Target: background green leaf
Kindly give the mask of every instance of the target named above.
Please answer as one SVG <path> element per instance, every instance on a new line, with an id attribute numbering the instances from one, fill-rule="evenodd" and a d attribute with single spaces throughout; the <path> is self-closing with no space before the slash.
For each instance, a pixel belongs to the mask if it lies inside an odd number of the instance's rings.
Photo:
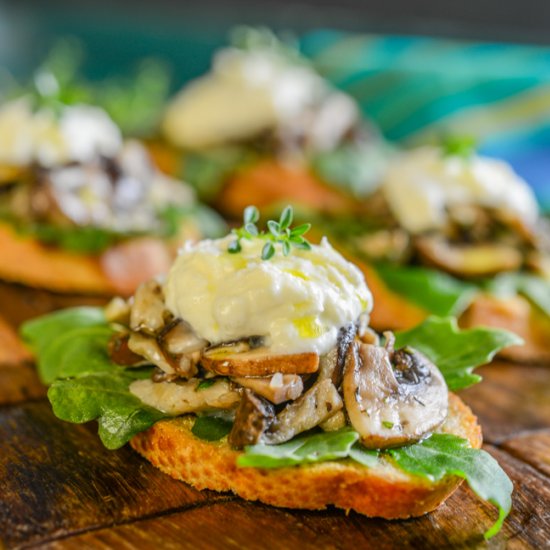
<path id="1" fill-rule="evenodd" d="M 431 313 L 438 316 L 459 315 L 468 307 L 478 290 L 474 285 L 464 282 L 444 273 L 435 270 L 424 268 L 379 264 L 374 267 L 378 274 L 390 289 L 406 298 Z"/>
<path id="2" fill-rule="evenodd" d="M 216 441 L 221 439 L 229 434 L 233 426 L 233 422 L 227 419 L 216 416 L 205 415 L 201 416 L 197 416 L 191 431 L 197 438 L 209 441 Z"/>
<path id="3" fill-rule="evenodd" d="M 457 325 L 456 319 L 451 317 L 446 318 L 430 317 L 413 329 L 396 333 L 396 348 L 410 346 L 425 354 L 439 369 L 445 378 L 449 389 L 453 391 L 467 387 L 482 380 L 480 376 L 472 373 L 473 369 L 490 361 L 498 351 L 508 346 L 521 344 L 523 340 L 513 333 L 500 329 L 478 327 L 473 329 L 460 330 Z"/>

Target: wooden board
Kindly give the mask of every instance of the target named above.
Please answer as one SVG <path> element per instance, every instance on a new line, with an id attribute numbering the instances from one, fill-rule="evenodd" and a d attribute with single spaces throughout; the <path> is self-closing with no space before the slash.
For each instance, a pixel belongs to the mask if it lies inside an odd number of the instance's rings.
<path id="1" fill-rule="evenodd" d="M 44 391 L 29 361 L 0 364 L 0 548 L 20 548 L 31 546 L 60 549 L 157 548 L 245 548 L 301 549 L 480 548 L 486 547 L 482 534 L 495 518 L 495 508 L 479 501 L 464 485 L 436 512 L 418 519 L 391 522 L 333 510 L 314 512 L 285 510 L 243 501 L 233 495 L 197 491 L 162 474 L 128 448 L 112 451 L 104 449 L 97 436 L 95 424 L 75 425 L 64 423 L 54 418 Z M 462 396 L 480 417 L 486 436 L 486 449 L 496 457 L 514 481 L 513 511 L 500 534 L 488 544 L 489 548 L 550 548 L 550 368 L 525 366 L 498 362 L 481 369 L 485 382 L 462 392 Z M 25 318 L 62 306 L 78 304 L 79 298 L 51 295 L 0 284 L 0 313 L 14 329 Z"/>

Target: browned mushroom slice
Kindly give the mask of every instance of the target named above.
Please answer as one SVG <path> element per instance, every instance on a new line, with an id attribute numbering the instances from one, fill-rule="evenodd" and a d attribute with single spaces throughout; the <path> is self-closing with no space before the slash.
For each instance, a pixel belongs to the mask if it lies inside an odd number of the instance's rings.
<path id="1" fill-rule="evenodd" d="M 138 366 L 144 363 L 144 357 L 135 353 L 129 348 L 128 343 L 130 336 L 130 334 L 126 332 L 121 332 L 113 335 L 110 339 L 108 345 L 108 352 L 109 356 L 114 363 L 125 366 Z"/>
<path id="2" fill-rule="evenodd" d="M 138 332 L 132 332 L 129 337 L 128 344 L 129 349 L 136 354 L 142 357 L 149 362 L 157 366 L 168 374 L 175 374 L 176 370 L 171 362 L 167 360 L 158 343 L 155 338 L 144 335 Z"/>
<path id="3" fill-rule="evenodd" d="M 158 281 L 152 279 L 140 285 L 135 293 L 130 315 L 130 329 L 144 332 L 148 334 L 155 335 L 165 324 L 165 318 L 168 312 L 165 307 L 162 289 Z"/>
<path id="4" fill-rule="evenodd" d="M 197 336 L 187 324 L 180 320 L 175 322 L 167 331 L 166 330 L 159 339 L 163 347 L 168 353 L 175 354 L 189 354 L 200 350 L 206 347 L 207 343 L 205 340 Z"/>
<path id="5" fill-rule="evenodd" d="M 302 379 L 299 375 L 278 373 L 268 377 L 236 377 L 232 379 L 239 385 L 252 390 L 257 394 L 269 400 L 271 403 L 278 404 L 288 401 L 292 401 L 298 398 L 303 391 L 303 383 Z"/>
<path id="6" fill-rule="evenodd" d="M 258 443 L 264 433 L 271 425 L 275 418 L 275 411 L 273 405 L 264 399 L 256 395 L 250 389 L 245 389 L 236 414 L 233 426 L 228 438 L 229 443 L 234 447 L 241 448 L 247 445 L 252 445 Z"/>
<path id="7" fill-rule="evenodd" d="M 130 313 L 131 309 L 130 305 L 127 300 L 120 297 L 115 297 L 105 306 L 104 313 L 106 320 L 111 323 L 119 323 L 127 326 L 129 325 Z"/>
<path id="8" fill-rule="evenodd" d="M 246 349 L 245 345 L 240 347 L 236 346 L 218 346 L 205 351 L 201 359 L 202 366 L 206 369 L 224 376 L 266 376 L 278 373 L 287 374 L 303 374 L 316 372 L 319 365 L 319 357 L 316 353 L 285 354 L 272 354 L 267 348 L 263 347 L 241 351 L 235 351 Z"/>
<path id="9" fill-rule="evenodd" d="M 345 414 L 343 410 L 339 410 L 329 417 L 326 420 L 319 424 L 319 427 L 324 431 L 336 431 L 345 427 L 346 425 L 346 418 Z"/>
<path id="10" fill-rule="evenodd" d="M 422 259 L 428 263 L 453 274 L 468 277 L 484 276 L 506 271 L 513 271 L 519 269 L 523 260 L 521 252 L 515 247 L 498 243 L 484 244 L 451 244 L 441 236 L 423 236 L 417 238 L 415 242 L 416 248 Z"/>
<path id="11" fill-rule="evenodd" d="M 306 393 L 283 409 L 277 416 L 273 429 L 264 434 L 262 441 L 269 444 L 278 444 L 292 439 L 295 435 L 313 428 L 326 420 L 336 412 L 343 408 L 343 403 L 337 389 L 330 379 L 324 379 L 314 384 Z"/>
<path id="12" fill-rule="evenodd" d="M 218 409 L 230 409 L 235 408 L 241 397 L 238 392 L 233 389 L 228 381 L 223 379 L 216 380 L 213 385 L 203 389 L 197 389 L 200 380 L 194 379 L 186 381 L 164 382 L 155 382 L 148 379 L 135 381 L 130 384 L 130 391 L 145 404 L 170 415 L 176 415 Z"/>
<path id="13" fill-rule="evenodd" d="M 346 409 L 350 422 L 360 435 L 362 443 L 369 448 L 387 448 L 418 440 L 438 427 L 447 416 L 448 400 L 448 390 L 442 375 L 439 371 L 429 360 L 419 353 L 411 350 L 399 350 L 393 354 L 385 348 L 367 344 L 357 343 L 349 349 L 345 369 L 343 386 Z M 396 366 L 392 365 L 391 356 Z"/>

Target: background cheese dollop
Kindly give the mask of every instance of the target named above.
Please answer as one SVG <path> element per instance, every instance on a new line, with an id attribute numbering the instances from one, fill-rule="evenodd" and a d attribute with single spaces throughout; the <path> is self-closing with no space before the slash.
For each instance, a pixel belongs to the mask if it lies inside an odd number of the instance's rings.
<path id="1" fill-rule="evenodd" d="M 305 352 L 327 353 L 336 343 L 339 328 L 356 321 L 362 312 L 371 312 L 372 297 L 360 271 L 333 249 L 326 239 L 308 251 L 293 249 L 289 256 L 284 257 L 278 244 L 276 256 L 267 261 L 261 260 L 261 250 L 266 241 L 259 239 L 241 240 L 242 252 L 231 255 L 226 248 L 234 237 L 229 236 L 223 239 L 203 241 L 195 245 L 188 245 L 181 251 L 168 276 L 165 286 L 166 304 L 172 312 L 189 323 L 198 335 L 215 344 L 252 336 L 263 336 L 273 353 L 287 354 Z"/>
<path id="2" fill-rule="evenodd" d="M 382 191 L 400 225 L 413 234 L 440 228 L 447 222 L 446 207 L 454 205 L 471 204 L 494 208 L 516 216 L 527 223 L 534 223 L 538 216 L 538 207 L 534 194 L 525 181 L 520 178 L 506 162 L 477 155 L 467 159 L 456 156 L 445 156 L 439 148 L 431 147 L 423 147 L 402 154 L 389 169 L 382 186 Z"/>

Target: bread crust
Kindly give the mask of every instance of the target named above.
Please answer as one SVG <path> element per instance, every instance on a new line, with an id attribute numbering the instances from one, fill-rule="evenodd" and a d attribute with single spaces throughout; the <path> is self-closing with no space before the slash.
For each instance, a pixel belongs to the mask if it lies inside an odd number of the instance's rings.
<path id="1" fill-rule="evenodd" d="M 76 293 L 102 295 L 106 296 L 116 294 L 131 295 L 140 283 L 163 271 L 167 270 L 174 254 L 160 240 L 144 238 L 133 239 L 109 249 L 101 256 L 78 254 L 44 245 L 32 238 L 19 235 L 9 224 L 0 222 L 0 249 L 2 253 L 2 262 L 0 262 L 0 278 L 29 286 L 65 293 Z M 109 275 L 109 263 L 120 263 Z M 135 264 L 137 259 L 140 265 L 127 265 L 130 263 Z M 138 249 L 129 254 L 128 249 Z"/>
<path id="2" fill-rule="evenodd" d="M 278 507 L 319 510 L 331 505 L 373 517 L 397 519 L 419 516 L 433 510 L 454 492 L 462 480 L 450 475 L 437 483 L 404 472 L 386 460 L 375 468 L 367 468 L 351 460 L 344 460 L 275 469 L 241 468 L 236 465 L 236 460 L 241 452 L 231 449 L 225 438 L 219 442 L 209 442 L 198 439 L 191 432 L 194 417 L 188 416 L 175 419 L 160 421 L 147 431 L 137 435 L 129 442 L 135 450 L 168 475 L 185 482 L 200 490 L 230 491 L 248 500 L 256 500 Z M 470 409 L 455 394 L 449 394 L 449 416 L 441 430 L 459 435 L 468 439 L 473 447 L 479 448 L 482 442 L 480 426 Z"/>

